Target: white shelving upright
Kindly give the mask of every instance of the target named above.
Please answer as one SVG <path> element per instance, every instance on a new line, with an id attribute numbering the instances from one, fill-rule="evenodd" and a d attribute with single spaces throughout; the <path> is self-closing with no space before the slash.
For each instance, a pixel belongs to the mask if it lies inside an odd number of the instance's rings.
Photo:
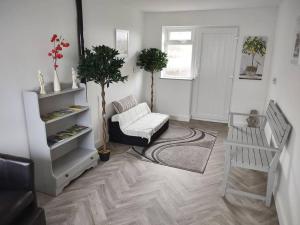
<path id="1" fill-rule="evenodd" d="M 26 118 L 28 136 L 30 152 L 30 156 L 35 164 L 35 177 L 36 189 L 41 192 L 56 196 L 61 193 L 64 188 L 74 179 L 81 175 L 85 171 L 96 166 L 99 158 L 95 145 L 90 115 L 90 111 L 86 100 L 85 91 L 86 87 L 82 83 L 78 89 L 72 89 L 70 84 L 62 84 L 63 88 L 61 92 L 49 92 L 45 95 L 41 95 L 36 91 L 24 91 L 23 95 Z M 75 135 L 57 143 L 49 146 L 47 142 L 47 137 L 66 129 L 76 124 L 88 127 Z M 85 107 L 83 109 L 58 118 L 53 119 L 46 122 L 41 119 L 41 115 L 66 108 L 72 105 L 80 105 Z"/>

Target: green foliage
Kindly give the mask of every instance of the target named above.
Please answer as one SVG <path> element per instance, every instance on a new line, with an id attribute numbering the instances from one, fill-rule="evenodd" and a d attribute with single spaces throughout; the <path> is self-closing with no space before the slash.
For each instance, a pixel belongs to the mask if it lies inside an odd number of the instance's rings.
<path id="1" fill-rule="evenodd" d="M 167 55 L 167 54 L 158 49 L 154 48 L 149 48 L 151 49 L 146 49 L 142 50 L 137 60 L 137 66 L 138 66 L 148 72 L 155 73 L 153 72 L 158 72 L 162 71 L 162 69 L 167 67 L 168 60 Z"/>
<path id="2" fill-rule="evenodd" d="M 256 54 L 261 55 L 259 56 L 264 56 L 266 53 L 266 42 L 263 38 L 255 36 L 256 37 L 248 37 L 244 43 L 242 52 L 245 54 L 251 55 Z"/>
<path id="3" fill-rule="evenodd" d="M 244 42 L 242 51 L 244 54 L 251 55 L 252 59 L 252 67 L 254 64 L 254 59 L 257 54 L 263 57 L 266 53 L 266 42 L 263 38 L 255 36 L 253 37 L 248 37 L 245 42 Z M 258 64 L 260 63 L 258 62 L 257 62 Z"/>
<path id="4" fill-rule="evenodd" d="M 88 82 L 89 81 L 93 81 L 103 86 L 108 86 L 112 83 L 121 81 L 122 82 L 126 81 L 128 76 L 122 76 L 120 70 L 125 63 L 124 59 L 117 57 L 119 53 L 114 49 L 104 45 L 100 46 L 93 46 L 91 50 L 85 48 L 85 54 L 80 59 L 78 67 L 78 73 L 80 79 L 84 79 Z"/>

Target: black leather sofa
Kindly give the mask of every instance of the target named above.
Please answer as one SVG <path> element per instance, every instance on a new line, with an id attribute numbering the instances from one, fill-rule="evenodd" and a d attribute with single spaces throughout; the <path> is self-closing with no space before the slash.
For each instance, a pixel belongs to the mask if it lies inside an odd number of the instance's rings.
<path id="1" fill-rule="evenodd" d="M 0 154 L 0 225 L 45 225 L 46 223 L 44 210 L 38 207 L 37 202 L 36 194 L 34 186 L 34 172 L 33 163 L 31 160 L 23 158 L 8 155 Z"/>

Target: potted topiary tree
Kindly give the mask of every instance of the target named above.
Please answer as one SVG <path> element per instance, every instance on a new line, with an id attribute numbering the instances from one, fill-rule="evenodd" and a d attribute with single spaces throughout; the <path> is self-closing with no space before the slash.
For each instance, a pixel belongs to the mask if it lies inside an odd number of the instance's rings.
<path id="1" fill-rule="evenodd" d="M 153 95 L 154 77 L 154 73 L 162 71 L 163 69 L 167 67 L 168 60 L 167 55 L 167 54 L 158 49 L 154 48 L 149 48 L 151 49 L 146 49 L 142 50 L 138 57 L 137 62 L 137 66 L 138 66 L 146 71 L 151 73 L 151 111 L 153 111 Z"/>
<path id="2" fill-rule="evenodd" d="M 255 67 L 254 62 L 256 54 L 257 55 L 259 55 L 263 57 L 266 53 L 266 42 L 263 38 L 255 36 L 253 37 L 248 37 L 244 42 L 242 51 L 243 53 L 251 56 L 251 62 L 252 60 L 251 66 L 247 66 L 246 69 L 246 74 L 249 75 L 255 75 L 257 71 L 258 65 L 261 64 L 257 61 L 256 60 L 257 65 Z"/>
<path id="3" fill-rule="evenodd" d="M 101 88 L 102 104 L 103 136 L 103 148 L 99 152 L 100 158 L 103 162 L 109 160 L 110 151 L 107 147 L 107 130 L 106 111 L 105 90 L 106 86 L 108 88 L 111 83 L 122 82 L 126 81 L 128 76 L 122 76 L 120 70 L 125 62 L 123 58 L 118 58 L 119 52 L 112 48 L 111 48 L 104 45 L 100 46 L 92 47 L 92 50 L 86 48 L 84 54 L 81 58 L 78 66 L 78 70 L 79 78 L 86 80 L 86 82 L 90 81 L 94 81 L 95 83 L 99 84 Z"/>

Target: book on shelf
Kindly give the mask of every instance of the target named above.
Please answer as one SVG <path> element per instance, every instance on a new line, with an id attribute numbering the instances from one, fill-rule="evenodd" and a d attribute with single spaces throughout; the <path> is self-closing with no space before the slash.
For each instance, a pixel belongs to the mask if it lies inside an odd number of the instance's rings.
<path id="1" fill-rule="evenodd" d="M 59 110 L 49 113 L 46 114 L 41 116 L 42 120 L 45 122 L 62 117 L 75 112 L 78 112 L 86 108 L 86 106 L 74 105 L 71 106 L 65 109 Z"/>
<path id="2" fill-rule="evenodd" d="M 79 111 L 83 110 L 86 106 L 76 105 L 71 105 L 73 106 L 69 106 L 68 109 L 75 111 Z"/>
<path id="3" fill-rule="evenodd" d="M 78 125 L 77 124 L 65 130 L 59 132 L 54 135 L 47 137 L 47 141 L 48 145 L 52 145 L 60 142 L 75 135 L 88 128 L 89 127 Z"/>

